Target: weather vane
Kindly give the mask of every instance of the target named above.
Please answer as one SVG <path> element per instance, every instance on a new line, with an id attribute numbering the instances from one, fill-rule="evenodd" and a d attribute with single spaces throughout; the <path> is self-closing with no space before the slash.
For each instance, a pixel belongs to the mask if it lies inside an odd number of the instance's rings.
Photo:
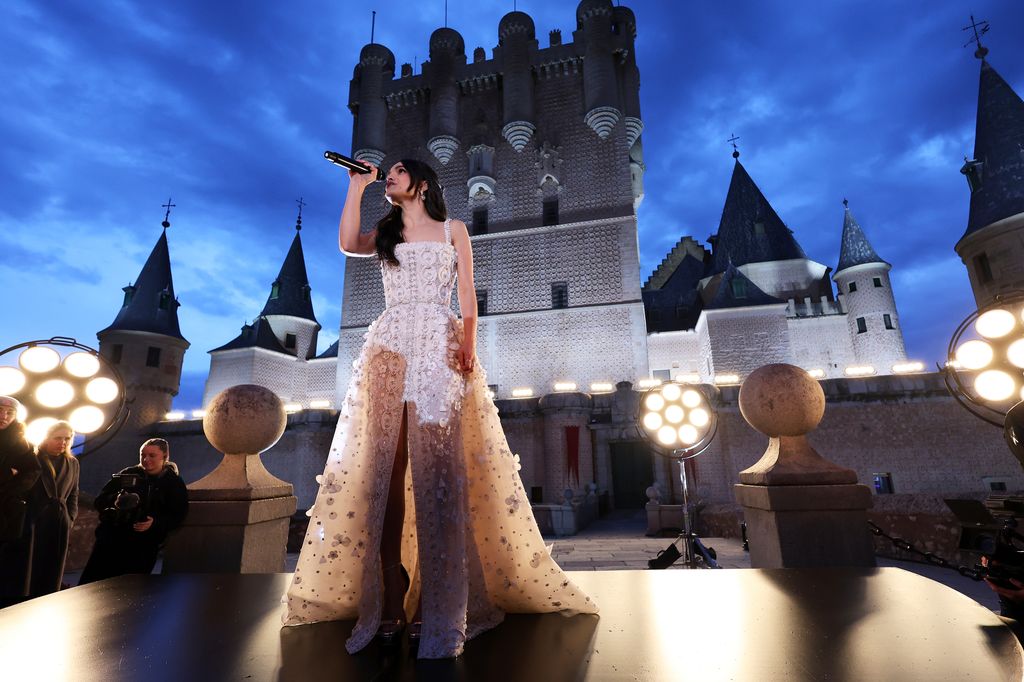
<path id="1" fill-rule="evenodd" d="M 171 198 L 169 196 L 168 202 L 161 206 L 166 208 L 165 217 L 162 222 L 162 226 L 165 230 L 170 227 L 169 216 L 171 208 L 177 206 L 171 202 Z"/>
<path id="2" fill-rule="evenodd" d="M 988 21 L 984 20 L 978 21 L 971 15 L 970 17 L 971 21 L 970 25 L 963 27 L 963 31 L 973 30 L 974 37 L 968 40 L 962 47 L 966 47 L 973 43 L 977 43 L 977 48 L 974 53 L 976 58 L 983 59 L 988 53 L 988 49 L 981 44 L 981 36 L 987 33 L 990 27 Z"/>
<path id="3" fill-rule="evenodd" d="M 304 202 L 302 197 L 295 201 L 298 204 L 299 208 L 296 224 L 296 230 L 299 231 L 302 229 L 301 220 L 302 208 L 307 204 Z"/>
<path id="4" fill-rule="evenodd" d="M 736 143 L 740 138 L 733 133 L 731 137 L 727 141 L 731 143 L 734 150 L 732 154 L 734 159 L 738 159 L 740 155 Z"/>

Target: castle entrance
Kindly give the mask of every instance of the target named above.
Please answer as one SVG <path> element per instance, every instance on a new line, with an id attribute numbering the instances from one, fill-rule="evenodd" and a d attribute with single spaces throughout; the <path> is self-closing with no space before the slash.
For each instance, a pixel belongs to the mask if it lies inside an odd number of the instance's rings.
<path id="1" fill-rule="evenodd" d="M 610 442 L 612 485 L 614 500 L 614 508 L 619 509 L 643 509 L 647 501 L 646 489 L 654 483 L 651 447 L 643 440 Z"/>

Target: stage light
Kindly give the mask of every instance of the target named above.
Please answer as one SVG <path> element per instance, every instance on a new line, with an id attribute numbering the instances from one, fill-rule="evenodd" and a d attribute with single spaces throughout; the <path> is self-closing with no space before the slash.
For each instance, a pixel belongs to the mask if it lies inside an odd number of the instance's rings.
<path id="1" fill-rule="evenodd" d="M 732 385 L 740 383 L 740 379 L 739 375 L 730 373 L 731 374 L 722 374 L 714 376 L 714 383 L 717 385 Z"/>
<path id="2" fill-rule="evenodd" d="M 25 433 L 25 437 L 28 442 L 34 446 L 39 446 L 42 442 L 49 427 L 59 421 L 55 418 L 51 417 L 41 417 L 31 421 L 26 424 Z"/>
<path id="3" fill-rule="evenodd" d="M 869 365 L 865 365 L 861 366 L 850 366 L 845 369 L 845 375 L 852 377 L 860 377 L 873 375 L 877 372 L 874 367 Z"/>
<path id="4" fill-rule="evenodd" d="M 898 363 L 893 365 L 892 370 L 894 374 L 920 373 L 924 371 L 924 363 L 916 361 L 910 361 L 912 362 Z"/>
<path id="5" fill-rule="evenodd" d="M 166 413 L 165 418 L 166 421 L 179 421 L 185 419 L 185 413 L 180 411 L 173 411 Z"/>
<path id="6" fill-rule="evenodd" d="M 1013 331 L 1017 324 L 1015 316 L 1007 310 L 999 308 L 995 308 L 985 312 L 979 316 L 975 324 L 976 331 L 983 337 L 990 339 L 998 339 L 1007 335 Z"/>
<path id="7" fill-rule="evenodd" d="M 666 401 L 665 397 L 660 392 L 650 392 L 644 400 L 644 405 L 647 410 L 659 412 L 665 407 Z"/>
<path id="8" fill-rule="evenodd" d="M 672 427 L 666 425 L 657 430 L 657 436 L 658 442 L 662 445 L 671 447 L 676 445 L 678 435 L 676 430 Z"/>
<path id="9" fill-rule="evenodd" d="M 96 404 L 107 404 L 117 399 L 120 391 L 115 381 L 106 377 L 98 377 L 93 379 L 86 385 L 85 392 L 87 397 Z"/>
<path id="10" fill-rule="evenodd" d="M 205 411 L 200 409 L 196 409 L 191 411 L 191 417 L 194 419 L 202 419 L 205 415 Z"/>
<path id="11" fill-rule="evenodd" d="M 105 417 L 104 412 L 97 407 L 90 405 L 86 405 L 75 409 L 70 415 L 69 422 L 77 433 L 90 434 L 102 427 Z"/>
<path id="12" fill-rule="evenodd" d="M 973 370 L 982 369 L 992 362 L 994 355 L 992 347 L 984 341 L 978 340 L 969 340 L 956 349 L 955 360 L 950 361 L 957 363 L 957 367 Z"/>
<path id="13" fill-rule="evenodd" d="M 529 398 L 533 396 L 533 390 L 530 388 L 514 388 L 512 391 L 512 398 Z"/>
<path id="14" fill-rule="evenodd" d="M 13 367 L 0 367 L 0 395 L 4 395 L 13 396 L 22 390 L 26 382 L 26 377 L 21 371 Z"/>
<path id="15" fill-rule="evenodd" d="M 40 384 L 36 389 L 34 394 L 37 401 L 45 407 L 54 408 L 58 408 L 66 406 L 74 399 L 75 393 L 74 388 L 66 381 L 62 379 L 51 379 Z"/>
<path id="16" fill-rule="evenodd" d="M 710 415 L 706 409 L 700 408 L 695 408 L 690 413 L 689 420 L 695 427 L 705 427 L 710 421 Z"/>
<path id="17" fill-rule="evenodd" d="M 695 373 L 687 373 L 683 374 L 678 374 L 675 378 L 676 381 L 682 383 L 693 384 L 700 383 L 700 378 L 699 374 Z"/>
<path id="18" fill-rule="evenodd" d="M 1010 362 L 1010 363 L 1019 368 L 1024 368 L 1024 339 L 1018 339 L 1009 345 L 1007 349 L 1007 358 Z"/>
<path id="19" fill-rule="evenodd" d="M 643 379 L 640 379 L 637 384 L 640 389 L 650 389 L 661 385 L 662 381 L 660 379 L 647 378 Z"/>
<path id="20" fill-rule="evenodd" d="M 1010 398 L 1016 391 L 1016 381 L 1007 373 L 1000 370 L 986 370 L 978 375 L 975 380 L 974 387 L 980 397 L 986 401 L 1001 402 Z"/>
<path id="21" fill-rule="evenodd" d="M 691 389 L 684 392 L 681 397 L 681 401 L 684 406 L 688 408 L 694 408 L 700 405 L 704 399 L 702 395 L 699 391 Z"/>
<path id="22" fill-rule="evenodd" d="M 329 409 L 331 406 L 331 401 L 327 400 L 314 400 L 310 402 L 310 409 Z"/>
<path id="23" fill-rule="evenodd" d="M 659 412 L 648 412 L 643 417 L 643 427 L 649 431 L 656 432 L 664 423 L 664 419 Z"/>
<path id="24" fill-rule="evenodd" d="M 303 409 L 301 404 L 295 403 L 286 403 L 283 407 L 287 414 L 293 414 L 298 412 Z"/>
<path id="25" fill-rule="evenodd" d="M 696 427 L 690 424 L 683 424 L 678 431 L 678 436 L 683 445 L 689 446 L 695 443 L 699 438 L 699 433 Z"/>
<path id="26" fill-rule="evenodd" d="M 49 347 L 32 345 L 22 352 L 19 358 L 19 363 L 24 370 L 34 373 L 45 373 L 50 371 L 57 367 L 60 363 L 60 355 L 56 351 Z"/>
<path id="27" fill-rule="evenodd" d="M 577 390 L 577 384 L 573 382 L 556 382 L 553 387 L 555 392 L 572 392 Z"/>
<path id="28" fill-rule="evenodd" d="M 825 377 L 825 371 L 819 368 L 807 370 L 808 374 L 813 378 L 820 379 Z"/>
<path id="29" fill-rule="evenodd" d="M 685 412 L 681 406 L 676 404 L 671 404 L 665 410 L 664 415 L 666 420 L 671 424 L 678 424 L 682 422 L 685 416 Z"/>
<path id="30" fill-rule="evenodd" d="M 601 393 L 612 392 L 614 388 L 613 384 L 606 382 L 595 382 L 590 385 L 591 393 Z"/>
<path id="31" fill-rule="evenodd" d="M 63 366 L 68 373 L 75 377 L 82 378 L 88 378 L 94 376 L 100 369 L 100 363 L 96 356 L 85 352 L 79 351 L 70 354 L 66 356 L 63 362 Z"/>

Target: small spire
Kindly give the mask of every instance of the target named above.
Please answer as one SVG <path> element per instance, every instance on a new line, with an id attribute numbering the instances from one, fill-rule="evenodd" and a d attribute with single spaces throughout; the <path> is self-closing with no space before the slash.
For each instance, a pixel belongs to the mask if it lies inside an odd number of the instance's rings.
<path id="1" fill-rule="evenodd" d="M 371 24 L 371 34 L 370 43 L 373 44 L 375 35 L 375 19 L 376 11 L 372 11 Z"/>
<path id="2" fill-rule="evenodd" d="M 731 139 L 730 137 L 727 141 L 731 143 L 734 151 L 733 150 L 732 156 L 734 159 L 738 159 L 740 155 L 736 143 L 740 138 L 733 133 Z"/>
<path id="3" fill-rule="evenodd" d="M 302 209 L 306 204 L 301 196 L 296 202 L 299 207 L 298 214 L 295 227 L 296 231 L 301 231 L 302 227 L 301 217 Z"/>
<path id="4" fill-rule="evenodd" d="M 169 198 L 167 203 L 161 206 L 166 208 L 165 217 L 161 224 L 165 230 L 170 227 L 169 216 L 171 208 L 177 206 L 171 202 L 171 198 Z"/>
<path id="5" fill-rule="evenodd" d="M 444 5 L 444 27 L 447 28 L 448 24 L 448 0 L 445 0 Z"/>
<path id="6" fill-rule="evenodd" d="M 848 199 L 844 198 L 842 201 L 844 208 L 848 210 L 848 208 L 849 204 Z"/>
<path id="7" fill-rule="evenodd" d="M 967 41 L 962 47 L 966 47 L 974 43 L 977 45 L 974 56 L 982 61 L 989 52 L 981 43 L 981 36 L 989 31 L 989 24 L 986 20 L 976 21 L 972 14 L 970 15 L 971 23 L 961 29 L 964 31 L 973 30 L 974 37 Z"/>

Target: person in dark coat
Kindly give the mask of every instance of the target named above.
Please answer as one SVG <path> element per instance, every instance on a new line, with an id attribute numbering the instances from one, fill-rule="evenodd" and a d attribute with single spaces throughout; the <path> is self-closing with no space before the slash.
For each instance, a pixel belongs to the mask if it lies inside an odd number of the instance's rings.
<path id="1" fill-rule="evenodd" d="M 24 435 L 24 426 L 18 418 L 19 403 L 16 399 L 6 396 L 0 396 L 0 608 L 28 597 L 28 584 L 30 553 L 30 544 L 23 540 L 26 514 L 26 496 L 40 475 L 40 465 Z"/>
<path id="2" fill-rule="evenodd" d="M 126 468 L 105 485 L 95 501 L 95 507 L 100 513 L 100 524 L 96 532 L 96 542 L 78 585 L 125 574 L 138 573 L 147 574 L 152 572 L 160 549 L 170 532 L 182 523 L 188 511 L 187 488 L 178 474 L 177 466 L 170 460 L 169 445 L 165 439 L 156 438 L 145 441 L 140 449 L 139 465 Z M 126 476 L 134 476 L 133 485 L 127 486 Z"/>
<path id="3" fill-rule="evenodd" d="M 35 597 L 52 593 L 60 590 L 71 532 L 78 510 L 79 482 L 79 463 L 70 450 L 75 434 L 71 424 L 59 420 L 50 426 L 37 449 L 37 458 L 41 467 L 41 475 L 29 493 L 27 501 L 27 532 L 31 539 L 31 559 L 29 595 Z"/>

